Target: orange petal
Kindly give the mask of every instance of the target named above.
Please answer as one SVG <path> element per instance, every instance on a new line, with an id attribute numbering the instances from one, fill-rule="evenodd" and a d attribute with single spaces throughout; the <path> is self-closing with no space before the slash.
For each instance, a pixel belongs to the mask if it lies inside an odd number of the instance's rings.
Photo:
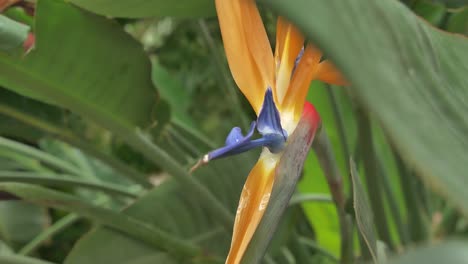
<path id="1" fill-rule="evenodd" d="M 274 73 L 274 61 L 271 47 L 262 19 L 259 13 L 255 0 L 240 0 L 241 4 L 241 11 L 245 34 L 249 49 L 258 67 L 267 86 L 273 87 Z M 265 86 L 264 92 L 267 87 Z"/>
<path id="2" fill-rule="evenodd" d="M 319 64 L 316 80 L 317 79 L 327 83 L 337 85 L 344 86 L 349 85 L 349 83 L 335 66 L 331 61 L 327 60 L 325 60 Z"/>
<path id="3" fill-rule="evenodd" d="M 225 263 L 228 264 L 236 264 L 240 262 L 254 233 L 258 226 L 268 204 L 274 181 L 274 170 L 277 163 L 276 159 L 272 162 L 270 157 L 262 154 L 259 160 L 250 173 L 242 191 L 237 211 L 234 227 L 230 250 Z"/>
<path id="4" fill-rule="evenodd" d="M 301 115 L 308 89 L 312 80 L 316 75 L 322 52 L 310 44 L 308 44 L 292 78 L 292 79 L 283 103 L 280 108 L 280 111 L 289 112 L 293 112 L 295 121 L 296 120 L 297 122 Z"/>
<path id="5" fill-rule="evenodd" d="M 216 0 L 216 8 L 226 54 L 229 66 L 234 79 L 241 90 L 257 113 L 260 111 L 264 92 L 272 79 L 273 71 L 273 59 L 267 36 L 257 9 L 253 0 Z"/>
<path id="6" fill-rule="evenodd" d="M 275 52 L 276 68 L 276 93 L 278 101 L 281 104 L 287 91 L 291 78 L 292 71 L 297 57 L 304 44 L 304 37 L 297 28 L 283 18 L 279 17 L 277 23 L 277 40 Z"/>

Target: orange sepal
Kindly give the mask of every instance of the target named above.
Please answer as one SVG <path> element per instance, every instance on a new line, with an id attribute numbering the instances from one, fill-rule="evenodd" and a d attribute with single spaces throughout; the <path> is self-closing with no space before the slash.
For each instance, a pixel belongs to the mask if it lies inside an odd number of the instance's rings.
<path id="1" fill-rule="evenodd" d="M 293 68 L 297 57 L 304 44 L 304 37 L 296 27 L 282 17 L 278 17 L 277 26 L 276 47 L 275 51 L 276 73 L 276 93 L 279 104 L 282 102 L 287 90 L 290 81 Z"/>
<path id="2" fill-rule="evenodd" d="M 307 46 L 294 74 L 287 92 L 283 103 L 280 107 L 280 111 L 289 112 L 293 112 L 294 114 L 295 121 L 298 121 L 302 113 L 303 108 L 308 89 L 312 80 L 316 75 L 318 68 L 319 63 L 322 55 L 321 51 L 315 47 L 309 44 Z"/>
<path id="3" fill-rule="evenodd" d="M 268 59 L 268 50 L 258 53 L 256 51 L 269 44 L 266 35 L 255 36 L 251 33 L 265 32 L 253 0 L 216 0 L 215 3 L 225 51 L 230 70 L 236 83 L 257 114 L 260 110 L 266 86 L 270 81 L 266 79 L 269 74 L 267 68 L 260 69 L 259 67 L 270 67 L 266 65 L 259 65 L 263 61 Z M 255 28 L 247 28 L 246 22 L 250 26 Z M 260 42 L 251 47 L 255 42 Z M 274 67 L 271 65 L 271 73 Z M 270 47 L 270 58 L 272 56 Z M 244 12 L 248 12 L 247 16 Z"/>
<path id="4" fill-rule="evenodd" d="M 272 157 L 266 157 L 262 154 L 258 161 L 250 173 L 243 188 L 240 199 L 236 215 L 233 233 L 230 250 L 225 263 L 228 264 L 239 264 L 246 250 L 248 245 L 252 238 L 263 216 L 269 201 L 274 181 L 274 172 L 277 162 L 272 162 Z"/>
<path id="5" fill-rule="evenodd" d="M 343 86 L 349 85 L 349 83 L 341 73 L 331 61 L 327 60 L 321 62 L 318 67 L 316 79 L 317 79 L 326 83 Z"/>

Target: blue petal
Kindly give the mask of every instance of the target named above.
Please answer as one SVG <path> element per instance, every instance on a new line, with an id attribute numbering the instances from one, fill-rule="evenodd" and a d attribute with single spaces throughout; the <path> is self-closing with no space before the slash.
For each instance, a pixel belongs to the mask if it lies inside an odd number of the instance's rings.
<path id="1" fill-rule="evenodd" d="M 250 141 L 250 140 L 253 135 L 255 128 L 257 122 L 253 121 L 247 134 L 245 137 L 243 136 L 240 127 L 234 127 L 231 131 L 226 139 L 226 144 L 225 146 L 212 151 L 207 154 L 207 161 L 228 156 L 240 153 L 249 150 L 250 148 L 245 149 L 244 145 L 247 145 Z"/>
<path id="2" fill-rule="evenodd" d="M 265 96 L 261 111 L 258 117 L 257 122 L 257 131 L 264 136 L 268 134 L 278 134 L 283 136 L 284 140 L 286 140 L 286 134 L 282 128 L 281 123 L 279 112 L 275 104 L 273 97 L 272 91 L 270 87 L 268 87 Z"/>

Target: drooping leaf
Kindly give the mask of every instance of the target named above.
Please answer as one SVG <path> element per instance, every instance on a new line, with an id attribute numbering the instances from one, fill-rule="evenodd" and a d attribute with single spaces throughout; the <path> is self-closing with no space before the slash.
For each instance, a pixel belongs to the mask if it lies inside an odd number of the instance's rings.
<path id="1" fill-rule="evenodd" d="M 468 215 L 468 205 L 462 201 L 468 200 L 467 183 L 464 177 L 468 164 L 465 159 L 468 142 L 465 135 L 468 131 L 468 117 L 462 113 L 468 112 L 466 101 L 468 97 L 468 80 L 465 75 L 468 70 L 468 40 L 460 36 L 445 33 L 431 27 L 415 15 L 405 6 L 398 1 L 388 0 L 365 2 L 332 0 L 318 3 L 302 0 L 294 0 L 286 2 L 278 0 L 264 1 L 264 2 L 297 24 L 337 65 L 352 84 L 350 91 L 362 105 L 375 115 L 398 150 L 410 166 L 415 168 L 420 176 L 433 188 L 447 197 Z"/>
<path id="2" fill-rule="evenodd" d="M 353 204 L 355 216 L 356 223 L 362 237 L 364 239 L 373 259 L 374 263 L 378 264 L 377 257 L 377 240 L 374 228 L 373 214 L 367 195 L 363 186 L 355 165 L 354 161 L 350 158 L 350 172 L 352 180 L 353 192 Z"/>
<path id="3" fill-rule="evenodd" d="M 203 248 L 207 258 L 201 258 L 205 261 L 213 257 L 222 258 L 228 253 L 231 231 L 225 231 L 215 215 L 201 206 L 196 199 L 190 199 L 190 190 L 172 180 L 168 180 L 157 187 L 128 208 L 123 212 L 142 221 L 192 242 Z M 87 263 L 92 264 L 105 263 L 126 264 L 135 259 L 150 259 L 161 251 L 147 246 L 108 228 L 98 228 L 87 235 L 78 242 L 66 260 L 65 264 L 76 264 Z M 253 153 L 246 153 L 241 156 L 226 160 L 215 161 L 206 166 L 199 169 L 192 177 L 196 177 L 202 181 L 231 212 L 235 212 L 239 195 L 244 181 L 255 160 Z M 176 261 L 172 256 L 170 261 Z M 111 244 L 105 241 L 114 241 Z"/>
<path id="4" fill-rule="evenodd" d="M 145 17 L 158 17 L 169 16 L 190 18 L 215 15 L 214 1 L 206 0 L 183 0 L 171 2 L 163 0 L 146 0 L 142 1 L 126 0 L 71 0 L 71 2 L 81 7 L 96 13 L 107 16 L 116 17 L 138 18 Z"/>
<path id="5" fill-rule="evenodd" d="M 156 105 L 158 96 L 151 82 L 151 65 L 141 46 L 127 34 L 123 30 L 116 22 L 89 13 L 62 1 L 48 0 L 42 0 L 37 3 L 36 22 L 36 48 L 27 55 L 9 55 L 5 53 L 0 53 L 0 84 L 18 93 L 67 108 L 80 114 L 91 116 L 95 119 L 109 119 L 123 126 L 132 127 L 136 126 L 147 127 L 153 121 L 151 116 Z"/>
<path id="6" fill-rule="evenodd" d="M 468 255 L 468 251 L 465 249 L 468 247 L 468 243 L 466 241 L 456 240 L 455 241 L 441 242 L 439 244 L 428 246 L 422 247 L 415 250 L 409 251 L 401 256 L 396 257 L 392 259 L 392 258 L 386 263 L 390 264 L 412 264 L 416 263 L 435 264 L 443 263 L 458 264 L 463 264 L 467 263 Z"/>

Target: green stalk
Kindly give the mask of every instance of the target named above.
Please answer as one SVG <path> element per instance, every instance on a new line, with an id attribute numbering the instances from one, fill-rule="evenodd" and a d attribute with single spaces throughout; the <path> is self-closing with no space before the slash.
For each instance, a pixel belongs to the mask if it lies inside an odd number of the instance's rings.
<path id="1" fill-rule="evenodd" d="M 0 190 L 17 196 L 28 202 L 71 212 L 90 219 L 109 228 L 116 230 L 156 248 L 164 250 L 177 258 L 189 258 L 201 255 L 202 251 L 199 247 L 185 240 L 180 239 L 169 233 L 154 226 L 148 224 L 128 215 L 95 205 L 71 195 L 27 184 L 9 183 L 0 183 Z"/>
<path id="2" fill-rule="evenodd" d="M 232 229 L 234 216 L 232 214 L 213 194 L 213 193 L 196 178 L 191 176 L 186 170 L 163 150 L 154 144 L 140 132 L 136 131 L 131 134 L 129 133 L 122 133 L 122 136 L 128 144 L 138 150 L 147 158 L 154 163 L 159 165 L 163 168 L 178 181 L 186 186 L 188 190 L 191 190 L 193 197 L 198 197 L 202 205 L 217 215 L 227 231 Z"/>
<path id="3" fill-rule="evenodd" d="M 333 202 L 333 198 L 326 194 L 294 194 L 290 200 L 289 205 L 290 206 L 292 206 L 301 204 L 305 202 L 316 202 L 327 203 L 331 203 Z"/>
<path id="4" fill-rule="evenodd" d="M 410 241 L 408 228 L 403 222 L 403 218 L 401 215 L 399 206 L 397 201 L 396 196 L 392 188 L 391 189 L 391 184 L 388 173 L 380 156 L 376 157 L 378 164 L 379 169 L 383 181 L 384 193 L 387 199 L 386 199 L 389 204 L 390 211 L 397 229 L 402 245 L 408 245 Z"/>
<path id="5" fill-rule="evenodd" d="M 395 249 L 389 230 L 389 224 L 387 220 L 385 209 L 385 205 L 383 197 L 383 192 L 381 180 L 382 177 L 379 170 L 374 146 L 370 121 L 364 112 L 360 111 L 358 113 L 359 137 L 359 142 L 362 152 L 362 160 L 364 167 L 365 177 L 367 184 L 367 190 L 369 195 L 371 207 L 374 214 L 376 229 L 380 239 L 384 241 L 391 249 Z"/>
<path id="6" fill-rule="evenodd" d="M 55 125 L 33 117 L 6 105 L 0 105 L 0 113 L 6 115 L 45 132 L 57 137 L 62 140 L 86 152 L 95 157 L 130 179 L 147 188 L 152 187 L 151 183 L 147 180 L 147 176 L 126 165 L 125 163 L 104 153 L 93 145 L 83 140 L 70 131 L 59 127 Z"/>
<path id="7" fill-rule="evenodd" d="M 344 160 L 349 160 L 350 156 L 349 143 L 346 133 L 347 129 L 346 130 L 345 125 L 341 109 L 337 101 L 337 97 L 335 89 L 329 85 L 327 85 L 327 89 L 326 90 L 328 94 L 330 102 L 335 119 L 336 128 L 337 128 L 341 144 L 342 150 L 344 156 Z M 349 165 L 350 164 L 346 163 L 346 166 L 348 166 L 348 172 L 349 170 Z"/>
<path id="8" fill-rule="evenodd" d="M 99 191 L 112 195 L 117 195 L 127 197 L 132 199 L 136 199 L 140 197 L 140 195 L 114 184 L 93 182 L 86 180 L 77 179 L 70 175 L 47 175 L 43 174 L 26 172 L 8 171 L 0 171 L 0 182 L 11 182 L 26 183 L 42 185 L 63 187 L 67 188 L 74 187 L 82 187 Z"/>
<path id="9" fill-rule="evenodd" d="M 413 177 L 416 177 L 407 171 L 408 170 L 400 157 L 393 147 L 393 152 L 399 173 L 401 187 L 402 189 L 407 211 L 408 222 L 411 240 L 414 242 L 419 242 L 424 241 L 428 237 L 429 223 L 424 219 L 423 214 L 423 209 L 419 202 L 418 196 L 416 195 L 417 187 L 415 186 Z"/>
<path id="10" fill-rule="evenodd" d="M 80 171 L 77 167 L 54 156 L 48 153 L 29 146 L 0 136 L 0 147 L 3 147 L 12 150 L 16 152 L 21 153 L 38 160 L 47 164 L 66 173 L 76 175 L 80 175 Z"/>
<path id="11" fill-rule="evenodd" d="M 79 215 L 72 213 L 70 213 L 53 224 L 42 232 L 23 247 L 18 251 L 18 254 L 23 255 L 31 255 L 37 248 L 43 244 L 43 242 L 54 236 L 55 234 L 59 233 L 76 222 L 76 221 L 80 219 Z"/>
<path id="12" fill-rule="evenodd" d="M 329 139 L 324 128 L 322 127 L 315 139 L 312 147 L 317 155 L 318 160 L 327 180 L 334 203 L 335 203 L 340 225 L 341 245 L 341 263 L 347 264 L 352 262 L 354 258 L 353 253 L 352 221 L 348 221 L 348 216 L 345 209 L 346 196 L 345 196 L 342 182 L 342 178 L 334 155 L 330 140 Z"/>

